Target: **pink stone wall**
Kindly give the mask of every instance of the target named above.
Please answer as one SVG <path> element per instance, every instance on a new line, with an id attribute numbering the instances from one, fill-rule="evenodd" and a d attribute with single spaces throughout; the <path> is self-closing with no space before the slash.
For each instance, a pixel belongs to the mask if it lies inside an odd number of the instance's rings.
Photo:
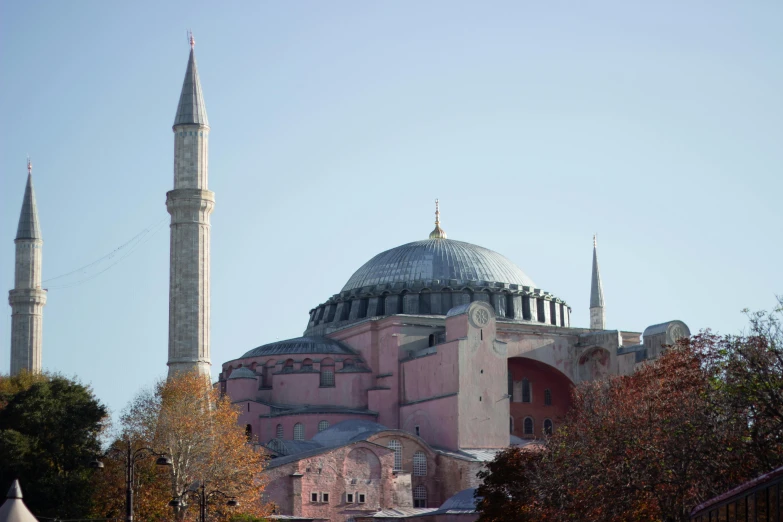
<path id="1" fill-rule="evenodd" d="M 294 426 L 298 423 L 302 423 L 304 430 L 304 440 L 311 440 L 318 432 L 318 424 L 322 421 L 328 421 L 330 426 L 349 419 L 357 419 L 362 420 L 375 421 L 373 417 L 365 415 L 358 415 L 335 413 L 319 413 L 315 414 L 297 414 L 286 416 L 279 416 L 268 418 L 261 418 L 258 433 L 260 442 L 267 442 L 276 437 L 277 429 L 278 424 L 283 426 L 284 439 L 292 440 L 294 437 Z"/>
<path id="2" fill-rule="evenodd" d="M 397 476 L 392 473 L 394 453 L 383 447 L 363 441 L 267 470 L 265 477 L 273 487 L 267 486 L 265 498 L 274 502 L 279 506 L 278 513 L 332 521 L 344 521 L 393 506 L 393 493 L 396 489 Z M 364 494 L 364 504 L 358 503 L 358 494 Z M 348 503 L 347 492 L 354 495 L 353 502 Z M 324 501 L 323 493 L 328 493 L 328 501 Z M 318 500 L 311 499 L 314 492 Z"/>
<path id="3" fill-rule="evenodd" d="M 418 424 L 420 431 L 420 436 L 432 445 L 453 450 L 458 449 L 457 430 L 457 420 L 458 398 L 455 394 L 451 396 L 401 407 L 400 412 L 402 423 L 401 428 L 409 433 L 416 434 L 415 428 Z"/>
<path id="4" fill-rule="evenodd" d="M 403 382 L 402 402 L 405 403 L 457 392 L 459 385 L 459 361 L 458 357 L 459 341 L 455 341 L 437 346 L 437 353 L 417 358 L 400 365 Z"/>

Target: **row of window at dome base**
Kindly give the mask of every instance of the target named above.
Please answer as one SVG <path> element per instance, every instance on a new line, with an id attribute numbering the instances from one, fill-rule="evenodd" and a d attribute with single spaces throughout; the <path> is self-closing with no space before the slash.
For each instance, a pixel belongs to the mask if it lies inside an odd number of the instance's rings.
<path id="1" fill-rule="evenodd" d="M 274 375 L 301 374 L 320 374 L 319 385 L 323 387 L 335 387 L 335 373 L 363 373 L 372 372 L 359 357 L 353 358 L 335 359 L 327 357 L 322 359 L 308 358 L 297 360 L 290 358 L 283 360 L 272 359 L 260 363 L 254 362 L 248 366 L 241 366 L 231 371 L 228 380 L 244 379 L 257 379 L 259 390 L 273 388 Z"/>
<path id="2" fill-rule="evenodd" d="M 476 301 L 486 302 L 492 306 L 498 318 L 542 323 L 566 327 L 570 326 L 570 307 L 561 299 L 535 288 L 502 283 L 475 281 L 459 286 L 454 280 L 455 287 L 444 285 L 437 281 L 423 281 L 410 284 L 378 285 L 345 291 L 332 297 L 324 303 L 311 310 L 305 335 L 321 334 L 336 327 L 342 327 L 368 318 L 399 314 L 424 315 L 446 315 L 450 309 Z"/>
<path id="3" fill-rule="evenodd" d="M 294 425 L 293 430 L 293 441 L 304 441 L 304 424 L 300 422 Z M 276 440 L 284 440 L 285 438 L 284 428 L 282 424 L 277 424 L 276 429 Z M 322 432 L 330 427 L 330 423 L 325 420 L 318 421 L 318 433 Z M 269 443 L 273 445 L 274 440 Z"/>

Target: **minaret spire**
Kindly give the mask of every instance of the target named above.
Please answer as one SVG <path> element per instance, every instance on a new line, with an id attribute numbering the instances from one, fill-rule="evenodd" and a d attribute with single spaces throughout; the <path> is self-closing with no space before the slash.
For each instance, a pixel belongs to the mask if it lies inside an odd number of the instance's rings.
<path id="1" fill-rule="evenodd" d="M 592 275 L 591 285 L 590 308 L 590 329 L 605 330 L 605 315 L 603 289 L 599 269 L 597 254 L 597 238 L 594 233 L 593 240 L 593 252 Z"/>
<path id="2" fill-rule="evenodd" d="M 189 32 L 190 53 L 173 129 L 175 135 L 174 168 L 174 188 L 167 193 L 167 209 L 171 216 L 170 265 L 170 300 L 168 358 L 169 374 L 194 370 L 208 376 L 210 371 L 210 249 L 211 234 L 210 215 L 214 206 L 214 193 L 208 190 L 208 145 L 209 127 L 194 52 L 195 40 Z"/>
<path id="3" fill-rule="evenodd" d="M 432 239 L 446 239 L 447 236 L 444 230 L 440 226 L 440 222 L 439 201 L 437 198 L 435 201 L 435 229 L 430 233 L 429 238 Z"/>
<path id="4" fill-rule="evenodd" d="M 35 195 L 32 180 L 32 166 L 29 156 L 27 162 L 28 174 L 15 242 L 16 248 L 15 277 L 14 289 L 9 292 L 9 303 L 12 308 L 12 328 L 10 373 L 14 375 L 23 371 L 40 372 L 42 367 L 42 313 L 46 300 L 46 291 L 41 288 L 42 247 L 43 243 L 38 217 Z"/>

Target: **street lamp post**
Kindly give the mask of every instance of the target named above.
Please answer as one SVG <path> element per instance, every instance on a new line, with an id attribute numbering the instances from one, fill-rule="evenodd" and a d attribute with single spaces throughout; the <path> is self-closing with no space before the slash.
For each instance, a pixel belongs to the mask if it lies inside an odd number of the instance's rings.
<path id="1" fill-rule="evenodd" d="M 226 499 L 226 506 L 231 507 L 237 507 L 239 503 L 234 496 L 228 495 L 218 490 L 214 490 L 207 493 L 206 488 L 206 482 L 202 481 L 194 490 L 193 485 L 179 497 L 173 499 L 169 502 L 169 506 L 176 508 L 184 505 L 181 499 L 190 495 L 196 498 L 199 504 L 199 522 L 206 522 L 207 510 L 208 501 L 214 497 L 222 497 Z"/>
<path id="2" fill-rule="evenodd" d="M 126 503 L 126 522 L 133 522 L 133 485 L 135 474 L 135 466 L 138 461 L 153 456 L 157 456 L 156 465 L 163 466 L 172 466 L 172 460 L 163 453 L 154 451 L 153 449 L 145 447 L 133 449 L 130 439 L 126 439 L 126 447 L 124 450 L 117 447 L 110 448 L 102 457 L 105 457 L 111 454 L 125 454 Z M 88 463 L 90 467 L 96 469 L 104 469 L 104 464 L 97 458 Z"/>

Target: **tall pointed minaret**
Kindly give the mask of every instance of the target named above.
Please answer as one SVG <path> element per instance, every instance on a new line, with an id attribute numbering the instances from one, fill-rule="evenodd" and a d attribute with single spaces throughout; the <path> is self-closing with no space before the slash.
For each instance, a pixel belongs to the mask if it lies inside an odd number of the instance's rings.
<path id="1" fill-rule="evenodd" d="M 603 289 L 600 277 L 597 255 L 597 239 L 595 234 L 593 240 L 593 252 L 592 275 L 590 303 L 590 329 L 605 330 L 605 315 Z"/>
<path id="2" fill-rule="evenodd" d="M 190 34 L 190 54 L 174 124 L 174 190 L 167 192 L 167 210 L 171 214 L 170 247 L 170 288 L 168 357 L 169 375 L 182 371 L 197 370 L 208 377 L 210 369 L 210 217 L 214 204 L 214 193 L 208 190 L 208 142 L 209 126 L 194 54 L 195 41 Z"/>
<path id="3" fill-rule="evenodd" d="M 42 314 L 47 294 L 41 287 L 42 247 L 43 243 L 38 219 L 36 203 L 32 180 L 32 164 L 27 158 L 28 175 L 20 218 L 15 241 L 16 248 L 15 261 L 15 288 L 9 292 L 9 303 L 12 308 L 11 351 L 10 374 L 15 375 L 24 370 L 37 373 L 42 370 Z"/>

